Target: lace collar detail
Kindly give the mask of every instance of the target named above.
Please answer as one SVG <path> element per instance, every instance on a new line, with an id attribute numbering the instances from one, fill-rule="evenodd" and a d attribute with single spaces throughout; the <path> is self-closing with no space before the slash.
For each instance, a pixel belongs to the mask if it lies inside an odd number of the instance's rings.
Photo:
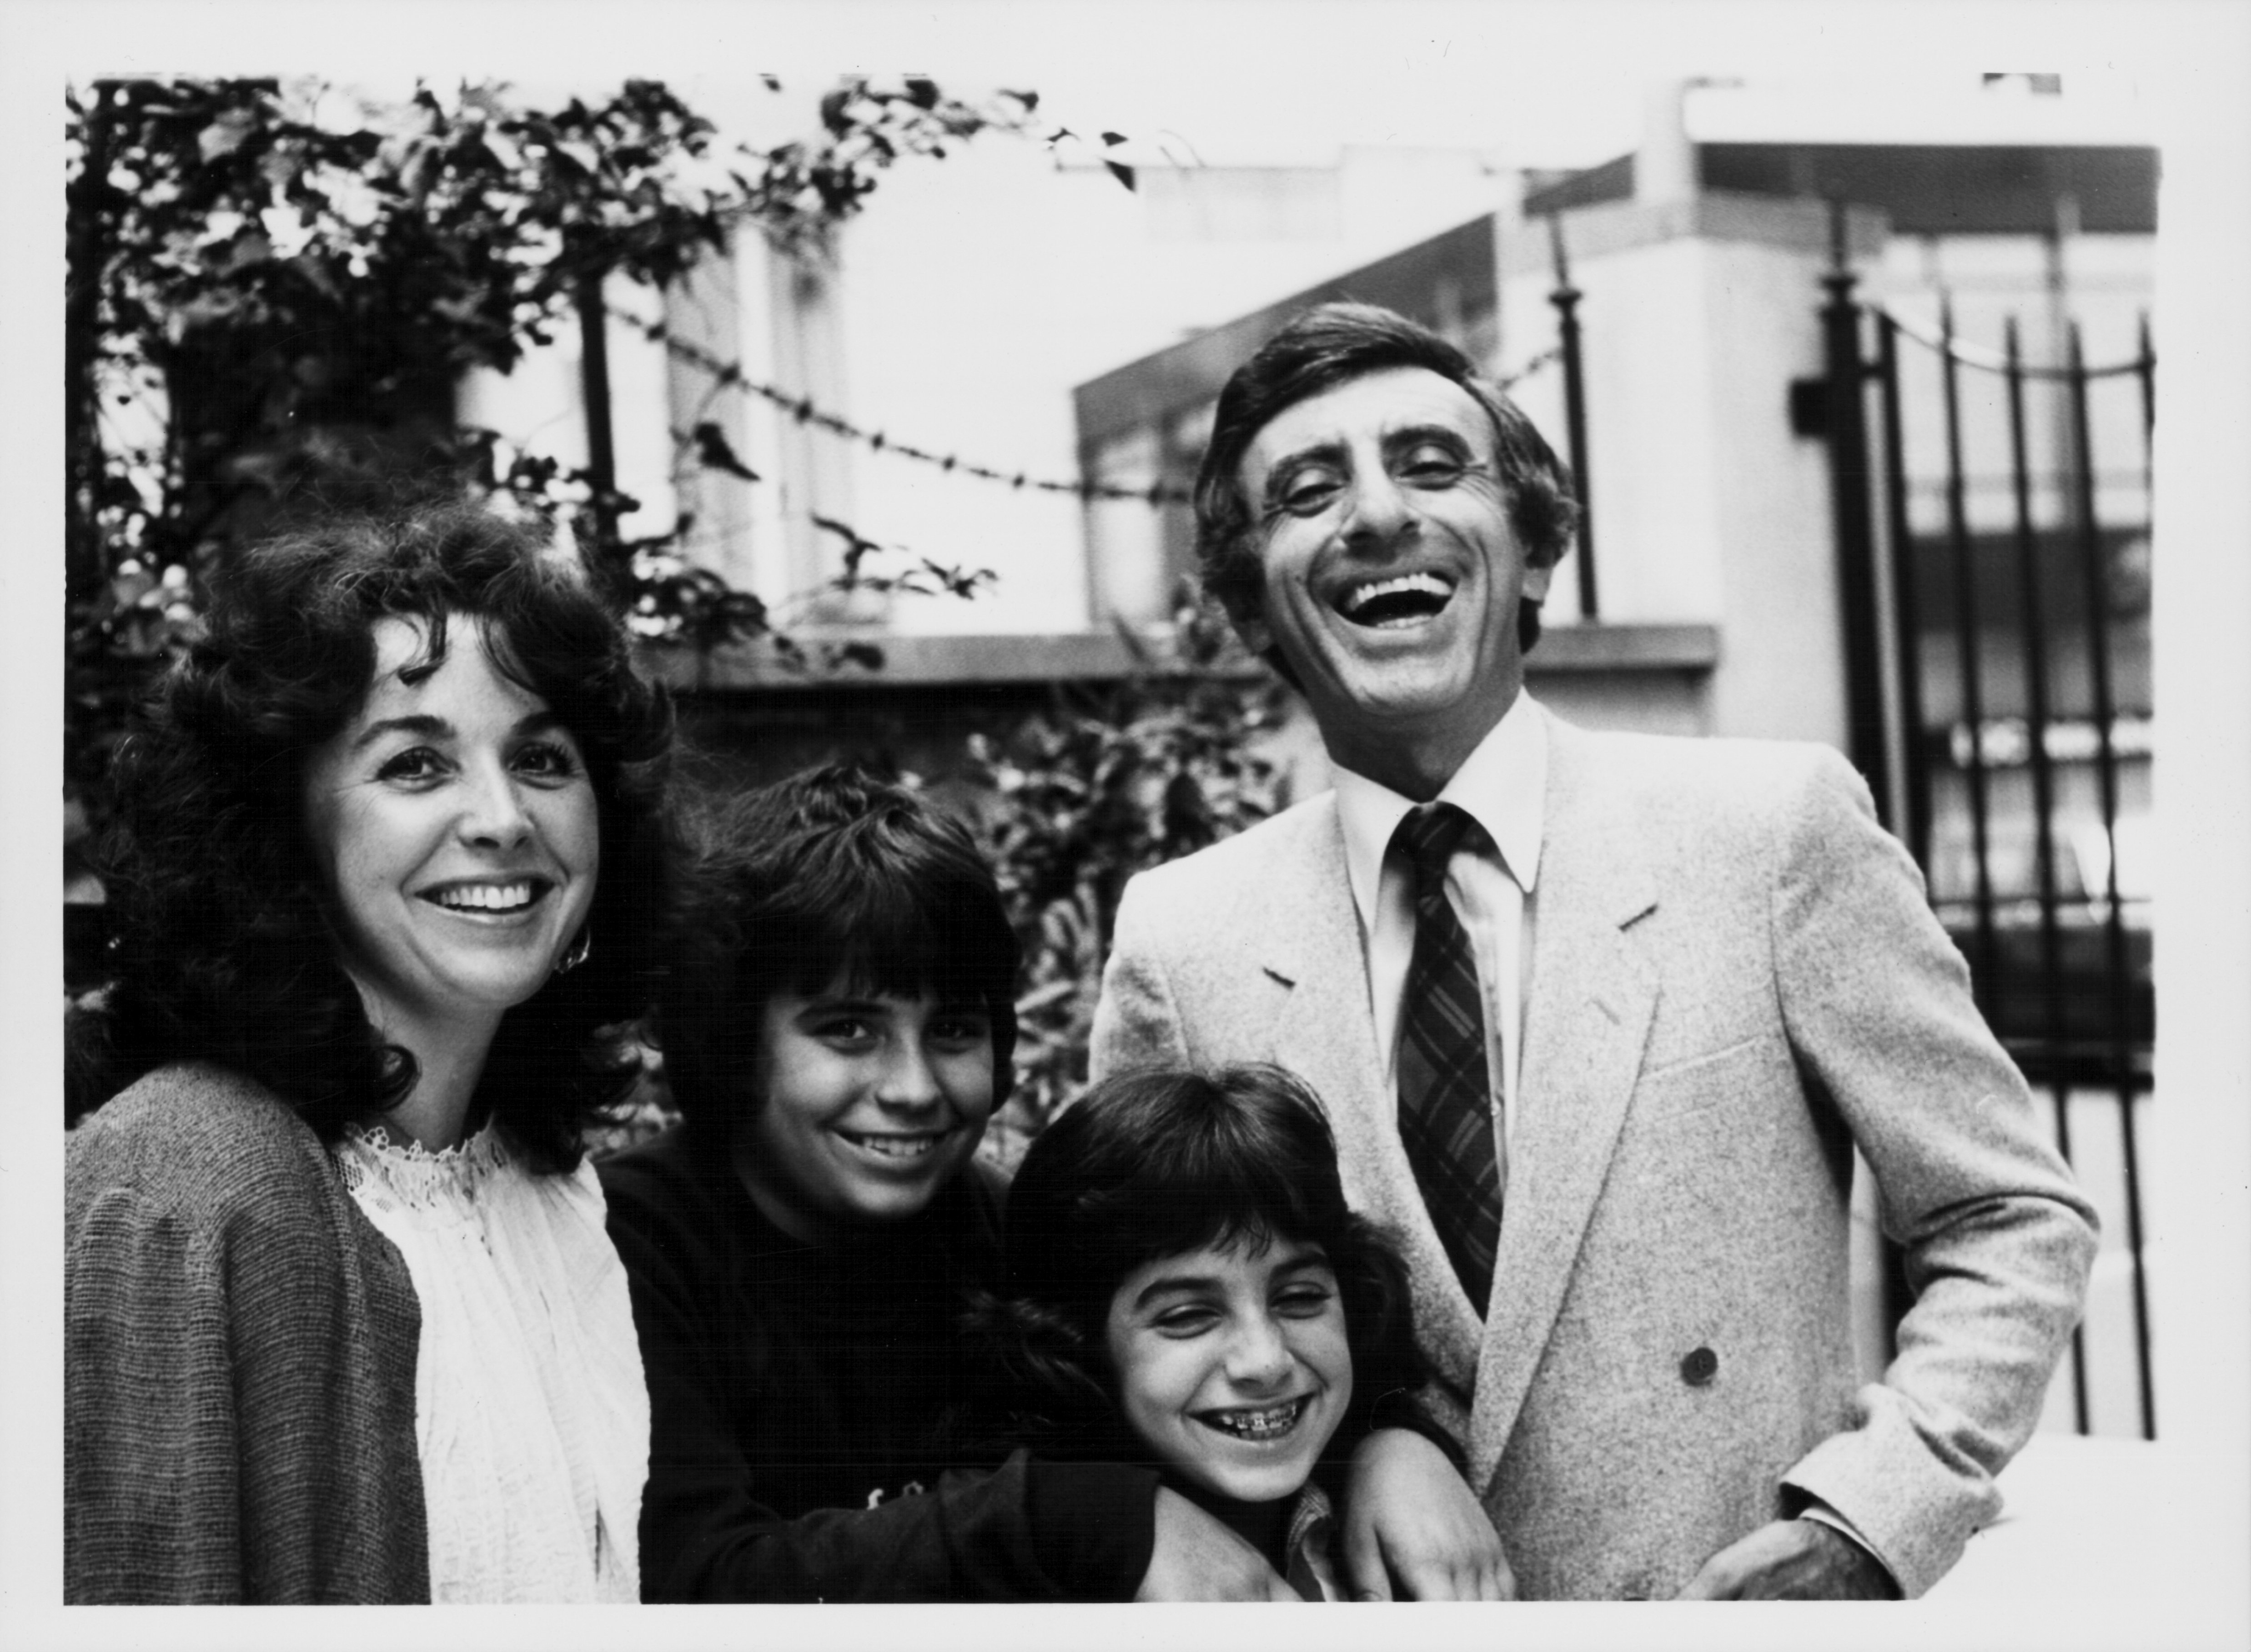
<path id="1" fill-rule="evenodd" d="M 348 1123 L 336 1154 L 348 1188 L 357 1195 L 379 1192 L 408 1208 L 426 1211 L 474 1205 L 481 1188 L 509 1168 L 513 1158 L 493 1119 L 450 1148 L 433 1151 L 413 1141 L 396 1139 L 382 1123 Z"/>

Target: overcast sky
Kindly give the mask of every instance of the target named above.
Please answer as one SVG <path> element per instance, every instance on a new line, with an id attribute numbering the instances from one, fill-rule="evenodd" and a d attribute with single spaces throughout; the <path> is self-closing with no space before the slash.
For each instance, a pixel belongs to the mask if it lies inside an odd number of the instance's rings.
<path id="1" fill-rule="evenodd" d="M 1060 120 L 1132 135 L 1173 134 L 1209 164 L 1322 161 L 1341 142 L 1464 144 L 1497 149 L 1513 164 L 1553 167 L 1592 164 L 1633 147 L 1647 81 L 1690 74 L 1829 83 L 1821 102 L 1869 100 L 1914 123 L 1949 89 L 1973 90 L 1979 71 L 2061 71 L 2072 97 L 2130 95 L 2167 64 L 2172 38 L 2192 31 L 2198 6 L 2178 0 L 2118 3 L 1984 3 L 1970 0 L 385 0 L 385 3 L 246 3 L 244 0 L 82 0 L 72 8 L 2 3 L 14 41 L 38 37 L 79 72 L 315 70 L 341 79 L 494 73 L 530 86 L 655 73 L 724 103 L 724 86 L 775 71 L 797 92 L 848 70 L 929 72 L 950 89 L 1028 85 Z"/>

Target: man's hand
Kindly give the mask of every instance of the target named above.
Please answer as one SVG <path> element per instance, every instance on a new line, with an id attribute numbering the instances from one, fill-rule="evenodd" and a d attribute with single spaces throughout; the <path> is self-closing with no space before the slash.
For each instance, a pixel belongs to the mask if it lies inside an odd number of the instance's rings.
<path id="1" fill-rule="evenodd" d="M 1408 1429 L 1379 1428 L 1354 1449 L 1346 1503 L 1342 1558 L 1353 1598 L 1367 1601 L 1393 1599 L 1395 1579 L 1400 1593 L 1411 1600 L 1514 1600 L 1514 1579 L 1494 1528 L 1478 1501 L 1443 1453 L 1433 1442 Z"/>
<path id="2" fill-rule="evenodd" d="M 1160 1486 L 1154 1497 L 1155 1543 L 1150 1564 L 1134 1598 L 1138 1601 L 1294 1601 L 1301 1599 L 1246 1539 L 1178 1493 Z"/>
<path id="3" fill-rule="evenodd" d="M 1683 1600 L 1858 1600 L 1894 1598 L 1894 1591 L 1886 1571 L 1868 1552 L 1832 1527 L 1814 1520 L 1788 1519 L 1763 1525 L 1710 1559 L 1677 1597 Z"/>

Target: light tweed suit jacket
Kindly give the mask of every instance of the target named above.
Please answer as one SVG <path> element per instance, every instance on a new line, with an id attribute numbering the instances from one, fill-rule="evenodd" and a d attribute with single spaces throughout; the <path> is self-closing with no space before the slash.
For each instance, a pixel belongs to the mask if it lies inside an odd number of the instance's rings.
<path id="1" fill-rule="evenodd" d="M 1096 1075 L 1149 1064 L 1274 1061 L 1303 1076 L 1331 1110 L 1349 1197 L 1404 1241 L 1421 1337 L 1525 1598 L 1656 1598 L 1672 1595 L 1721 1547 L 1818 1496 L 1854 1524 L 1911 1596 L 1928 1589 L 2000 1505 L 1991 1478 L 2028 1435 L 2081 1300 L 2095 1241 L 2093 1213 L 2040 1133 L 2026 1086 L 1974 1009 L 1963 962 L 1930 915 L 1911 860 L 1876 821 L 1860 778 L 1826 747 L 1585 733 L 1549 716 L 1549 768 L 1517 1121 L 1492 1298 L 1482 1320 L 1464 1296 L 1423 1207 L 1382 1085 L 1361 942 L 1332 795 L 1319 796 L 1229 840 L 1134 879 L 1122 902 L 1092 1039 Z M 1903 1245 L 1917 1298 L 1882 1383 L 1856 1388 L 1846 1290 L 1848 1197 L 1856 1143 L 1877 1174 L 1884 1228 Z"/>

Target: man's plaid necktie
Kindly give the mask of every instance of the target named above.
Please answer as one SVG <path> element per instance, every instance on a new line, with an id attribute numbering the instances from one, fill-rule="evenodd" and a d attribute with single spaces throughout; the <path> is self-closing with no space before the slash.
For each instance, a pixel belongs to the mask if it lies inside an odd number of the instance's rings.
<path id="1" fill-rule="evenodd" d="M 1395 837 L 1411 861 L 1416 915 L 1415 939 L 1402 1001 L 1397 1057 L 1399 1131 L 1431 1220 L 1472 1303 L 1482 1317 L 1486 1306 L 1502 1207 L 1481 994 L 1469 939 L 1444 892 L 1448 861 L 1472 822 L 1452 805 L 1434 803 L 1406 815 Z"/>

